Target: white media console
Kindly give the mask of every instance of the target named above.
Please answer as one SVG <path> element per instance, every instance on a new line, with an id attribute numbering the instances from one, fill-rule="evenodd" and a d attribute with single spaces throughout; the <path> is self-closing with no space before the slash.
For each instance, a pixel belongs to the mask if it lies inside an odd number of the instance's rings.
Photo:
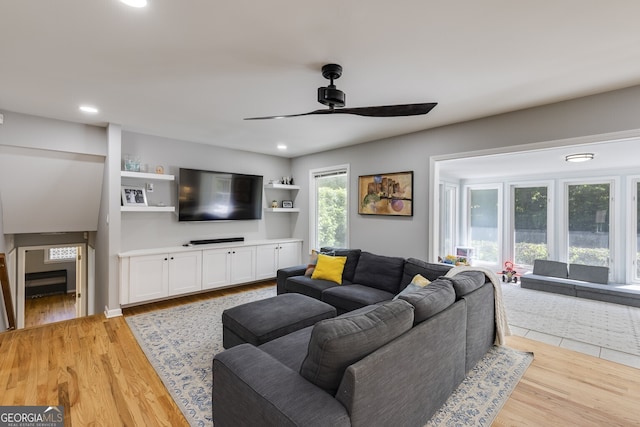
<path id="1" fill-rule="evenodd" d="M 279 239 L 273 240 L 252 241 L 147 249 L 130 251 L 119 254 L 120 276 L 120 305 L 125 306 L 166 299 L 209 290 L 240 285 L 275 278 L 278 269 L 301 264 L 302 239 Z"/>

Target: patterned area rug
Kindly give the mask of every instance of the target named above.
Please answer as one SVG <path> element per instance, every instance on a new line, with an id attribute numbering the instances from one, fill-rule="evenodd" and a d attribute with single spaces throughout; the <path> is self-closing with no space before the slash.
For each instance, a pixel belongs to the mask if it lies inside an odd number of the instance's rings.
<path id="1" fill-rule="evenodd" d="M 223 310 L 247 302 L 274 296 L 276 292 L 274 287 L 255 291 L 250 291 L 167 309 L 126 317 L 126 321 L 147 357 L 187 419 L 191 426 L 213 426 L 211 394 L 212 380 L 211 372 L 213 355 L 223 350 L 221 315 Z M 477 365 L 440 410 L 427 425 L 432 426 L 489 426 L 533 359 L 533 355 L 502 347 L 495 347 Z"/>
<path id="2" fill-rule="evenodd" d="M 503 300 L 510 325 L 611 349 L 640 356 L 640 308 L 604 302 L 521 288 L 515 285 L 502 284 Z"/>

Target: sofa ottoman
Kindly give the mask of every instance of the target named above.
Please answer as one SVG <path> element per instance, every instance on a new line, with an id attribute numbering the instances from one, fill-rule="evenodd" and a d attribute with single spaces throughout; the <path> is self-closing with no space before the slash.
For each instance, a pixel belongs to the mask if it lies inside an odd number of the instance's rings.
<path id="1" fill-rule="evenodd" d="M 223 311 L 222 317 L 223 331 L 223 345 L 225 349 L 244 343 L 248 343 L 258 346 L 272 340 L 312 325 L 321 320 L 335 317 L 337 313 L 334 307 L 321 301 L 301 294 L 289 293 L 240 305 Z"/>

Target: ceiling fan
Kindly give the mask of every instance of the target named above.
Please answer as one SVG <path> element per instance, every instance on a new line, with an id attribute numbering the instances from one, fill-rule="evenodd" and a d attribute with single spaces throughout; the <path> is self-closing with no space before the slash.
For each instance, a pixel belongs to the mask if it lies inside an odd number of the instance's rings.
<path id="1" fill-rule="evenodd" d="M 328 106 L 328 109 L 322 109 L 304 113 L 285 115 L 246 118 L 243 120 L 255 120 L 276 119 L 311 115 L 330 114 L 350 114 L 369 117 L 392 117 L 422 115 L 426 114 L 438 104 L 436 103 L 423 103 L 379 106 L 348 108 L 344 108 L 346 95 L 334 85 L 334 80 L 338 79 L 342 74 L 342 67 L 337 64 L 327 64 L 322 67 L 322 76 L 331 81 L 327 87 L 322 87 L 318 88 L 318 102 Z"/>

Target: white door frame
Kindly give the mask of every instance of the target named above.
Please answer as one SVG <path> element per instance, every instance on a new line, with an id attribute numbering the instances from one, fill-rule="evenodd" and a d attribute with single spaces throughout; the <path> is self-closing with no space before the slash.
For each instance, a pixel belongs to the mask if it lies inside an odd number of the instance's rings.
<path id="1" fill-rule="evenodd" d="M 76 247 L 80 248 L 80 253 L 83 254 L 80 269 L 87 272 L 87 243 L 70 243 L 68 244 L 56 244 L 18 247 L 17 268 L 16 311 L 16 323 L 17 329 L 23 329 L 25 321 L 25 288 L 26 252 L 30 250 L 45 250 L 54 247 Z M 81 274 L 79 278 L 76 274 L 76 294 L 81 293 L 82 297 L 80 311 L 86 315 L 87 311 L 88 294 L 93 294 L 94 290 L 87 287 L 87 274 Z M 78 260 L 76 260 L 76 268 L 78 271 Z"/>

